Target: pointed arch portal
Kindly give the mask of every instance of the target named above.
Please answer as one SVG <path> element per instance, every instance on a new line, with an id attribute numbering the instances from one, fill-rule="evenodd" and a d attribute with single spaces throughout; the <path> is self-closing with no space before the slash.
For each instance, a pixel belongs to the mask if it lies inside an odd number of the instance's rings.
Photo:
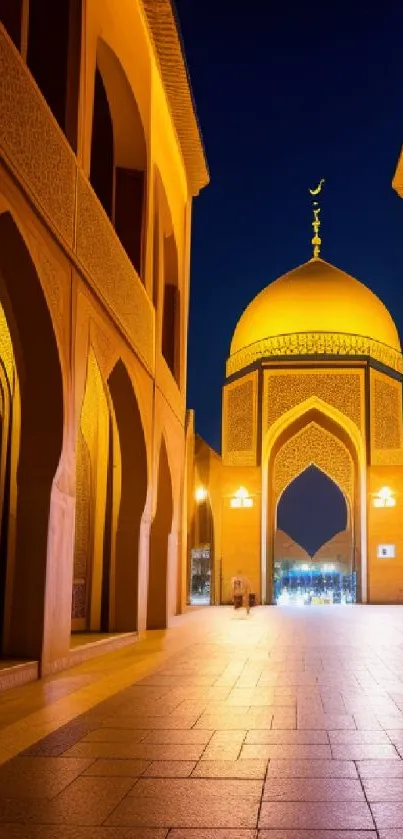
<path id="1" fill-rule="evenodd" d="M 356 596 L 355 576 L 353 566 L 352 534 L 347 500 L 340 488 L 327 474 L 312 463 L 292 480 L 281 495 L 277 504 L 273 559 L 273 600 L 278 604 L 299 603 L 342 603 L 355 602 Z"/>

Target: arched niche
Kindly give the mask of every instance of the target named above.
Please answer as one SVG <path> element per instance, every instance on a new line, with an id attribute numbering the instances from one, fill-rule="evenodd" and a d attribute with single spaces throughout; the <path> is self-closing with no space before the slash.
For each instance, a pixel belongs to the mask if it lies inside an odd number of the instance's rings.
<path id="1" fill-rule="evenodd" d="M 4 488 L 4 494 L 8 494 L 9 512 L 7 518 L 3 517 L 3 539 L 7 532 L 3 635 L 3 653 L 10 656 L 40 659 L 42 655 L 49 519 L 52 484 L 61 454 L 63 438 L 63 389 L 61 365 L 51 318 L 36 269 L 26 245 L 14 220 L 8 211 L 0 215 L 0 299 L 11 338 L 18 388 L 14 389 L 11 405 L 10 474 L 9 485 Z"/>
<path id="2" fill-rule="evenodd" d="M 172 483 L 165 441 L 162 437 L 159 458 L 157 493 L 157 501 L 155 515 L 151 526 L 150 541 L 149 574 L 147 612 L 147 629 L 159 629 L 167 627 L 167 613 L 168 557 L 169 537 L 172 529 L 173 511 Z"/>
<path id="3" fill-rule="evenodd" d="M 103 39 L 99 39 L 97 46 L 97 60 L 94 89 L 94 99 L 90 175 L 92 185 L 114 226 L 123 246 L 139 276 L 143 279 L 144 273 L 145 227 L 147 184 L 147 147 L 144 129 L 137 103 L 124 70 L 117 56 Z"/>
<path id="4" fill-rule="evenodd" d="M 161 176 L 155 166 L 154 189 L 154 241 L 153 294 L 154 304 L 161 307 L 161 348 L 163 356 L 178 385 L 181 385 L 180 379 L 181 359 L 180 355 L 181 327 L 181 307 L 179 273 L 178 248 L 170 209 Z M 161 301 L 158 297 L 161 288 Z M 160 284 L 160 271 L 162 275 Z"/>
<path id="5" fill-rule="evenodd" d="M 76 445 L 76 506 L 75 539 L 72 610 L 72 630 L 100 630 L 100 606 L 102 582 L 103 554 L 103 539 L 105 514 L 108 452 L 109 446 L 109 408 L 102 378 L 93 350 L 90 346 L 88 357 L 86 381 Z"/>
<path id="6" fill-rule="evenodd" d="M 109 439 L 113 441 L 113 426 L 116 430 L 113 448 L 109 447 L 109 457 L 107 470 L 107 508 L 104 547 L 104 579 L 110 578 L 109 600 L 105 604 L 106 590 L 103 595 L 103 615 L 104 629 L 108 628 L 114 631 L 132 631 L 137 629 L 138 615 L 138 604 L 140 527 L 147 496 L 147 452 L 142 422 L 137 400 L 130 377 L 123 362 L 119 359 L 108 378 L 108 386 L 114 418 Z M 119 465 L 118 471 L 114 469 L 115 463 Z"/>

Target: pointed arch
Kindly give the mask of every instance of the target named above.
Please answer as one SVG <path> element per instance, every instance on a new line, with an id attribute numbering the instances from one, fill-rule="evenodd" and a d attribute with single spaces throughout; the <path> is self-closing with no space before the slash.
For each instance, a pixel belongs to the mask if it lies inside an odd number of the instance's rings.
<path id="1" fill-rule="evenodd" d="M 168 608 L 167 610 L 168 560 L 169 538 L 172 529 L 173 513 L 173 495 L 171 474 L 169 464 L 166 444 L 164 436 L 162 436 L 159 455 L 158 466 L 157 501 L 155 515 L 151 526 L 150 543 L 149 574 L 147 611 L 147 629 L 160 629 L 167 627 Z"/>
<path id="2" fill-rule="evenodd" d="M 114 631 L 132 631 L 137 629 L 138 622 L 139 566 L 140 527 L 147 496 L 148 480 L 147 451 L 144 432 L 139 407 L 130 376 L 124 363 L 120 358 L 108 377 L 108 388 L 111 398 L 117 433 L 109 457 L 114 461 L 109 460 L 109 485 L 107 492 L 114 509 L 111 533 L 112 542 L 108 544 L 106 539 L 104 545 L 104 574 L 110 574 L 110 592 L 108 606 L 104 606 L 105 620 L 107 612 L 108 628 Z M 115 465 L 118 466 L 116 480 L 114 475 Z"/>
<path id="3" fill-rule="evenodd" d="M 348 529 L 349 517 L 349 503 L 346 495 L 335 480 L 326 472 L 314 463 L 305 467 L 288 482 L 277 499 L 275 514 L 275 531 L 282 530 L 292 539 L 309 552 L 311 557 L 327 542 L 337 533 Z M 321 525 L 321 518 L 319 511 L 321 503 L 328 503 L 331 497 L 334 519 L 334 523 L 326 533 Z M 307 522 L 314 542 L 318 542 L 314 550 L 302 541 L 298 526 L 302 524 L 302 534 L 306 533 Z M 305 488 L 308 481 L 309 493 L 298 491 L 298 485 L 303 483 Z M 315 539 L 315 529 L 325 536 L 322 541 Z M 295 518 L 287 526 L 284 517 L 288 507 L 288 517 Z M 294 496 L 296 489 L 299 507 L 297 516 Z M 323 522 L 327 526 L 328 520 Z"/>
<path id="4" fill-rule="evenodd" d="M 277 454 L 285 443 L 309 424 L 314 422 L 339 440 L 350 453 L 354 466 L 354 493 L 351 516 L 355 549 L 355 565 L 357 569 L 357 598 L 365 603 L 367 589 L 366 556 L 366 455 L 364 442 L 360 432 L 354 422 L 335 408 L 314 395 L 293 408 L 280 417 L 267 431 L 263 440 L 262 451 L 262 542 L 261 546 L 262 562 L 262 590 L 266 592 L 267 601 L 271 603 L 271 570 L 273 547 L 273 526 L 276 507 L 276 501 L 272 483 L 273 477 L 273 464 Z"/>
<path id="5" fill-rule="evenodd" d="M 138 105 L 122 64 L 114 52 L 104 39 L 99 38 L 97 45 L 97 62 L 95 76 L 93 121 L 91 151 L 90 181 L 104 208 L 113 223 L 118 236 L 140 278 L 144 278 L 147 181 L 147 146 L 145 132 Z"/>
<path id="6" fill-rule="evenodd" d="M 157 167 L 154 167 L 154 202 L 155 206 L 154 225 L 154 270 L 153 293 L 154 304 L 161 306 L 161 349 L 163 356 L 177 383 L 180 387 L 181 319 L 181 304 L 178 249 L 172 216 L 163 182 Z M 161 299 L 159 299 L 159 278 L 160 268 L 162 273 Z"/>
<path id="7" fill-rule="evenodd" d="M 16 374 L 19 385 L 19 400 L 12 405 L 12 425 L 10 490 L 10 511 L 7 524 L 8 532 L 3 651 L 9 655 L 39 659 L 42 653 L 49 518 L 52 485 L 62 452 L 64 414 L 62 372 L 59 354 L 51 317 L 37 272 L 27 246 L 10 211 L 0 215 L 0 298 L 11 337 Z"/>
<path id="8" fill-rule="evenodd" d="M 106 497 L 106 473 L 105 464 L 108 458 L 109 436 L 109 407 L 102 378 L 93 348 L 90 346 L 88 355 L 86 381 L 76 445 L 76 498 L 75 543 L 72 608 L 72 628 L 98 630 L 100 626 L 100 594 L 102 583 L 103 546 L 103 537 Z"/>

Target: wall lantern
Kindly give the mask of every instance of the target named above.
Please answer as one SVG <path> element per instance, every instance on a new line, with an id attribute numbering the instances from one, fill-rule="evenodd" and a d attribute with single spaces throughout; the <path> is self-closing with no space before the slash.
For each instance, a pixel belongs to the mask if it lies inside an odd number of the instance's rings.
<path id="1" fill-rule="evenodd" d="M 196 489 L 195 494 L 195 499 L 197 503 L 201 503 L 206 500 L 207 496 L 207 490 L 203 487 L 201 486 Z"/>
<path id="2" fill-rule="evenodd" d="M 373 496 L 373 506 L 378 508 L 391 507 L 396 506 L 396 499 L 392 490 L 388 487 L 383 487 Z"/>
<path id="3" fill-rule="evenodd" d="M 230 506 L 233 508 L 239 508 L 243 507 L 245 508 L 249 508 L 253 507 L 253 498 L 249 496 L 248 491 L 244 487 L 240 487 L 234 495 L 230 500 Z"/>

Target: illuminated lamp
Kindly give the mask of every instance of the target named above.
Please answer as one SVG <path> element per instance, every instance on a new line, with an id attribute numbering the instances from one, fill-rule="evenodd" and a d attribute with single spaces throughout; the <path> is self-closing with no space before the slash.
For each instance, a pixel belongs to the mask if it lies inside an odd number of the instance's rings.
<path id="1" fill-rule="evenodd" d="M 377 508 L 393 507 L 396 506 L 396 500 L 394 494 L 390 488 L 385 486 L 380 489 L 374 496 L 373 501 L 373 506 Z"/>
<path id="2" fill-rule="evenodd" d="M 197 503 L 200 503 L 206 500 L 207 496 L 207 490 L 203 487 L 198 487 L 196 490 L 195 495 L 195 499 Z"/>
<path id="3" fill-rule="evenodd" d="M 230 506 L 233 508 L 239 508 L 243 507 L 245 508 L 249 508 L 253 507 L 253 498 L 249 496 L 248 491 L 244 487 L 240 487 L 231 499 L 230 502 Z"/>

